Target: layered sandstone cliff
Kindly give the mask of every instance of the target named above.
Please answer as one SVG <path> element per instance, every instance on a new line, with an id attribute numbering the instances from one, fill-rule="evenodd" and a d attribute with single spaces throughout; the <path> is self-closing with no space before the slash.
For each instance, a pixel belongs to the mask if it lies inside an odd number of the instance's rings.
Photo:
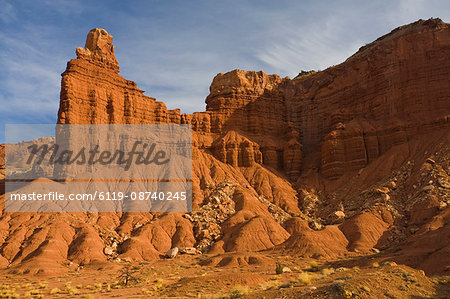
<path id="1" fill-rule="evenodd" d="M 85 48 L 77 48 L 77 58 L 68 62 L 66 71 L 62 74 L 60 107 L 58 114 L 58 123 L 66 124 L 75 123 L 79 124 L 124 123 L 138 124 L 150 122 L 171 123 L 180 123 L 180 110 L 167 110 L 165 104 L 145 95 L 136 85 L 136 83 L 125 79 L 119 75 L 119 65 L 114 54 L 113 37 L 103 29 L 96 28 L 90 31 L 87 37 Z"/>
<path id="2" fill-rule="evenodd" d="M 210 134 L 212 138 L 201 146 L 208 148 L 213 147 L 213 141 L 229 131 L 234 130 L 259 146 L 262 156 L 262 161 L 253 160 L 283 172 L 293 179 L 297 179 L 302 171 L 302 158 L 314 152 L 321 152 L 321 160 L 316 162 L 325 178 L 338 178 L 347 170 L 359 170 L 394 146 L 405 143 L 415 135 L 448 125 L 448 107 L 450 88 L 448 84 L 450 35 L 448 25 L 437 19 L 431 19 L 426 21 L 420 21 L 396 30 L 372 43 L 363 47 L 345 62 L 321 72 L 301 74 L 293 80 L 259 72 L 249 72 L 238 70 L 216 76 L 211 84 L 210 93 L 206 99 L 206 112 L 180 115 L 179 110 L 167 110 L 164 104 L 144 95 L 134 82 L 123 79 L 118 73 L 118 64 L 115 59 L 111 35 L 99 29 L 92 30 L 87 37 L 86 50 L 78 48 L 77 52 L 78 58 L 70 61 L 62 79 L 61 100 L 58 123 L 191 123 L 196 132 Z"/>

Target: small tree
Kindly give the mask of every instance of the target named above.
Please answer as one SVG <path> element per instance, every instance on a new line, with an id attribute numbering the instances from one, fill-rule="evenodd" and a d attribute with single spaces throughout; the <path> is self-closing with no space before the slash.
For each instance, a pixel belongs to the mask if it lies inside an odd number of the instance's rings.
<path id="1" fill-rule="evenodd" d="M 138 281 L 137 274 L 140 273 L 140 269 L 141 270 L 140 266 L 133 266 L 129 264 L 122 268 L 118 277 L 119 282 L 125 286 L 129 286 L 127 285 L 132 282 L 137 283 Z"/>

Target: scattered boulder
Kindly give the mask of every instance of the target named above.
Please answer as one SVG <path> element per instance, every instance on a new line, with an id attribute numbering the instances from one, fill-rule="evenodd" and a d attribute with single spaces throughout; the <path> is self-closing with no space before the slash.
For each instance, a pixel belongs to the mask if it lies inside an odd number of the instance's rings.
<path id="1" fill-rule="evenodd" d="M 430 164 L 435 164 L 436 163 L 435 160 L 434 160 L 431 158 L 427 158 L 426 162 Z"/>
<path id="2" fill-rule="evenodd" d="M 391 197 L 387 194 L 381 194 L 381 199 L 383 202 L 387 202 L 389 201 Z"/>
<path id="3" fill-rule="evenodd" d="M 345 214 L 343 211 L 336 211 L 332 214 L 331 219 L 331 220 L 333 224 L 342 223 L 344 220 L 346 215 Z"/>
<path id="4" fill-rule="evenodd" d="M 382 194 L 386 194 L 390 192 L 390 189 L 386 187 L 378 187 L 380 188 L 375 188 L 374 191 L 374 193 Z"/>
<path id="5" fill-rule="evenodd" d="M 323 225 L 317 221 L 315 220 L 311 220 L 313 221 L 309 222 L 309 227 L 314 230 L 317 231 L 319 231 L 323 229 Z"/>
<path id="6" fill-rule="evenodd" d="M 105 255 L 109 255 L 109 256 L 114 254 L 114 249 L 111 247 L 108 246 L 103 249 L 105 250 L 103 250 Z"/>
<path id="7" fill-rule="evenodd" d="M 376 248 L 371 248 L 370 251 L 371 252 L 375 254 L 376 254 L 380 253 L 380 250 Z"/>
<path id="8" fill-rule="evenodd" d="M 166 252 L 165 257 L 170 258 L 175 258 L 179 252 L 179 251 L 178 247 L 173 247 L 175 248 L 172 248 Z"/>
<path id="9" fill-rule="evenodd" d="M 202 251 L 207 250 L 212 244 L 215 241 L 222 237 L 222 230 L 220 225 L 232 215 L 235 213 L 235 204 L 232 199 L 235 189 L 235 184 L 229 181 L 225 181 L 218 184 L 216 188 L 211 193 L 202 207 L 194 211 L 189 215 L 183 216 L 194 224 L 194 234 L 197 240 L 196 247 Z"/>
<path id="10" fill-rule="evenodd" d="M 397 188 L 397 184 L 394 180 L 392 181 L 388 184 L 388 187 L 391 189 L 396 189 Z"/>

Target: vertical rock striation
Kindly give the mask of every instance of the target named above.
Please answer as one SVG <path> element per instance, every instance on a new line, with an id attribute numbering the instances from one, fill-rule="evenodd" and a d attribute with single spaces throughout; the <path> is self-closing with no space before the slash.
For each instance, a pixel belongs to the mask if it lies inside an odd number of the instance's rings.
<path id="1" fill-rule="evenodd" d="M 401 27 L 365 46 L 343 63 L 320 72 L 303 72 L 293 79 L 285 78 L 260 72 L 235 70 L 225 74 L 218 74 L 213 80 L 206 102 L 206 111 L 192 114 L 180 114 L 179 110 L 167 110 L 165 104 L 145 95 L 133 82 L 120 77 L 111 36 L 103 29 L 94 29 L 89 32 L 85 47 L 77 49 L 77 59 L 71 60 L 62 76 L 61 100 L 58 123 L 190 123 L 197 135 L 209 136 L 194 143 L 205 149 L 211 149 L 219 160 L 237 166 L 244 166 L 259 163 L 285 173 L 290 180 L 296 180 L 303 171 L 302 160 L 316 152 L 320 152 L 321 156 L 315 166 L 320 168 L 323 176 L 329 179 L 339 178 L 344 172 L 361 169 L 393 146 L 407 142 L 411 136 L 448 125 L 450 60 L 450 28 L 439 19 L 429 19 Z"/>

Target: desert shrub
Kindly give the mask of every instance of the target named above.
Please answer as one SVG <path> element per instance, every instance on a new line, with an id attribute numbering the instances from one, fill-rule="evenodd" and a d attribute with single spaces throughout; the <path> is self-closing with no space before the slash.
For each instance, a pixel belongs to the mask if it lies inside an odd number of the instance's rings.
<path id="1" fill-rule="evenodd" d="M 164 286 L 165 288 L 166 283 L 163 279 L 157 278 L 155 281 L 155 285 L 153 286 L 153 290 L 156 291 L 163 288 Z"/>
<path id="2" fill-rule="evenodd" d="M 237 298 L 239 298 L 249 293 L 249 291 L 248 287 L 240 285 L 235 285 L 230 291 L 228 295 L 228 298 L 232 299 Z"/>
<path id="3" fill-rule="evenodd" d="M 310 271 L 314 272 L 318 271 L 318 265 L 317 261 L 311 261 L 310 264 Z"/>
<path id="4" fill-rule="evenodd" d="M 281 281 L 277 280 L 269 280 L 260 284 L 259 287 L 263 290 L 267 290 L 275 288 L 277 288 L 281 285 Z"/>
<path id="5" fill-rule="evenodd" d="M 336 271 L 332 268 L 323 268 L 325 269 L 321 269 L 323 270 L 321 271 L 324 276 L 327 276 L 334 273 Z"/>
<path id="6" fill-rule="evenodd" d="M 19 298 L 19 296 L 15 291 L 14 289 L 2 289 L 0 292 L 0 298 Z"/>
<path id="7" fill-rule="evenodd" d="M 58 288 L 53 288 L 50 292 L 51 295 L 57 294 L 61 292 L 62 291 Z"/>
<path id="8" fill-rule="evenodd" d="M 297 278 L 297 281 L 302 284 L 307 285 L 311 284 L 311 276 L 310 274 L 306 272 L 303 272 L 299 274 Z"/>
<path id="9" fill-rule="evenodd" d="M 65 284 L 65 289 L 68 294 L 72 296 L 74 295 L 78 295 L 79 293 L 78 289 L 77 288 L 72 286 L 70 281 Z"/>
<path id="10" fill-rule="evenodd" d="M 68 287 L 70 288 L 66 288 L 66 292 L 67 291 L 69 295 L 73 296 L 74 295 L 78 295 L 81 293 L 74 287 Z"/>
<path id="11" fill-rule="evenodd" d="M 41 294 L 39 290 L 31 289 L 33 290 L 30 290 L 24 293 L 24 297 L 27 298 L 34 298 L 36 299 L 45 297 Z"/>
<path id="12" fill-rule="evenodd" d="M 395 262 L 391 261 L 386 261 L 381 265 L 386 266 L 397 266 L 397 264 Z"/>

